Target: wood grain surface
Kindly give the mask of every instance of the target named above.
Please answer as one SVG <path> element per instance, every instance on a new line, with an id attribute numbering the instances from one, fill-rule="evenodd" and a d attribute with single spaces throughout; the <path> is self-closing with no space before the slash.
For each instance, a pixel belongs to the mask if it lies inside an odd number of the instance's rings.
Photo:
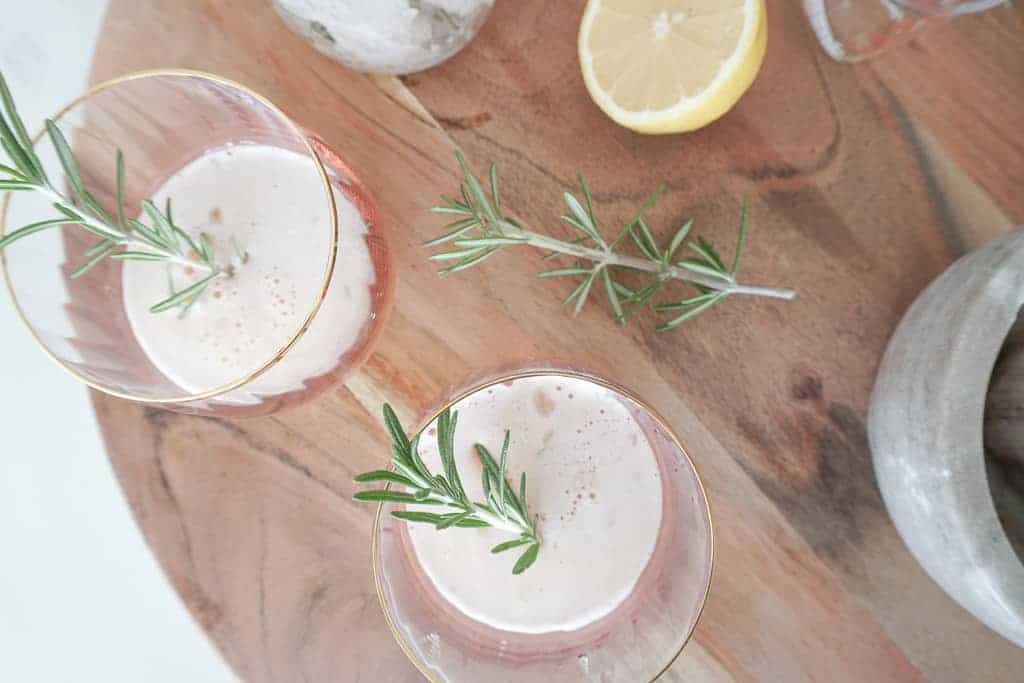
<path id="1" fill-rule="evenodd" d="M 550 360 L 584 366 L 637 391 L 665 415 L 681 435 L 707 486 L 716 527 L 717 563 L 710 598 L 693 640 L 664 681 L 1020 681 L 1024 653 L 993 634 L 943 594 L 910 557 L 886 515 L 873 479 L 863 420 L 875 371 L 889 334 L 919 290 L 961 253 L 1024 220 L 1024 42 L 1019 22 L 1005 9 L 943 26 L 865 66 L 833 64 L 819 51 L 797 0 L 770 0 L 769 54 L 758 81 L 733 112 L 707 129 L 685 136 L 642 137 L 614 125 L 586 97 L 574 51 L 582 1 L 500 0 L 476 42 L 440 68 L 401 79 L 360 76 L 324 58 L 288 30 L 260 0 L 112 0 L 92 72 L 94 81 L 145 68 L 186 67 L 216 72 L 260 90 L 345 156 L 375 194 L 391 232 L 397 272 L 396 306 L 382 341 L 364 368 L 313 402 L 267 419 L 235 421 L 187 417 L 97 396 L 93 398 L 115 470 L 145 536 L 179 594 L 237 672 L 249 681 L 414 681 L 419 677 L 390 637 L 373 588 L 368 549 L 373 509 L 350 502 L 353 474 L 386 462 L 386 437 L 376 417 L 385 398 L 408 420 L 465 379 L 499 366 Z M 515 249 L 457 277 L 439 280 L 418 244 L 440 227 L 425 209 L 456 186 L 455 145 L 477 164 L 500 163 L 505 206 L 529 224 L 557 231 L 561 192 L 583 171 L 606 222 L 626 218 L 661 180 L 670 190 L 651 220 L 661 237 L 688 215 L 713 242 L 732 242 L 743 195 L 751 199 L 751 231 L 745 273 L 751 282 L 792 286 L 801 294 L 794 303 L 737 298 L 671 334 L 657 335 L 648 316 L 617 328 L 596 298 L 574 322 L 558 312 L 565 283 L 533 280 L 539 254 Z"/>

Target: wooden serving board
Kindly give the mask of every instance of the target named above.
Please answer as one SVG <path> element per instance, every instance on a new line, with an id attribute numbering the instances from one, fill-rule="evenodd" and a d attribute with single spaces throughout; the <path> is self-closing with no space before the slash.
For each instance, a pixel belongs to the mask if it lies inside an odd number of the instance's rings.
<path id="1" fill-rule="evenodd" d="M 666 415 L 684 440 L 707 486 L 716 528 L 717 562 L 710 598 L 694 638 L 665 681 L 1020 680 L 1024 654 L 983 627 L 929 580 L 908 553 L 887 517 L 874 482 L 863 422 L 873 377 L 889 334 L 918 291 L 960 254 L 1024 221 L 1024 45 L 1020 23 L 1007 9 L 973 17 L 936 30 L 866 66 L 832 64 L 818 49 L 797 0 L 770 0 L 770 51 L 758 81 L 734 111 L 706 130 L 683 136 L 643 137 L 616 126 L 592 105 L 581 82 L 574 46 L 582 1 L 500 0 L 478 39 L 454 60 L 428 72 L 400 79 L 358 76 L 318 54 L 285 28 L 264 0 L 112 0 L 91 76 L 97 81 L 142 68 L 187 67 L 216 72 L 263 92 L 345 156 L 374 192 L 391 231 L 397 276 L 396 307 L 377 351 L 362 370 L 309 405 L 272 417 L 244 422 L 188 417 L 94 396 L 111 460 L 143 533 L 182 598 L 237 672 L 249 681 L 413 681 L 419 677 L 391 639 L 374 592 L 369 554 L 372 508 L 351 502 L 353 474 L 385 463 L 388 448 L 377 414 L 385 398 L 410 417 L 480 371 L 528 361 L 554 360 L 586 367 L 636 390 Z M 455 144 L 479 167 L 494 159 L 502 168 L 504 204 L 528 224 L 558 230 L 562 191 L 583 171 L 607 222 L 628 217 L 659 181 L 670 188 L 651 221 L 662 238 L 686 215 L 715 243 L 732 243 L 743 195 L 751 199 L 751 231 L 745 273 L 750 282 L 793 286 L 801 295 L 793 303 L 737 298 L 671 334 L 655 334 L 648 316 L 618 328 L 596 298 L 574 322 L 558 311 L 565 284 L 532 279 L 541 266 L 538 253 L 513 249 L 473 271 L 440 281 L 418 244 L 440 228 L 426 208 L 456 187 Z"/>

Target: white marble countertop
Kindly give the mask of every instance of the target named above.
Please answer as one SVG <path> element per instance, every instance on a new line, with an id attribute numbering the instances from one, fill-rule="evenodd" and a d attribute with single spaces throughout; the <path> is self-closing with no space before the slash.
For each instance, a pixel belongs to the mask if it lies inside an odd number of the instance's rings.
<path id="1" fill-rule="evenodd" d="M 106 458 L 86 391 L 45 357 L 22 327 L 5 293 L 0 296 L 0 333 L 4 350 L 0 362 L 0 412 L 3 416 L 4 444 L 0 467 L 0 538 L 5 539 L 0 574 L 0 680 L 23 683 L 87 681 L 169 683 L 236 680 L 171 589 L 137 529 Z M 82 90 L 107 0 L 0 0 L 0 65 L 31 128 Z"/>

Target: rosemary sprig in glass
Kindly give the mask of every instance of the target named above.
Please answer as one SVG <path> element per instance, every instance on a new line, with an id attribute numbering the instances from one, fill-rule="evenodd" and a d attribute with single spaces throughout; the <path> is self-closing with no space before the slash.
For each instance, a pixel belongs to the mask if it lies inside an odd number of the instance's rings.
<path id="1" fill-rule="evenodd" d="M 511 434 L 506 430 L 499 461 L 495 459 L 484 445 L 476 444 L 475 451 L 482 464 L 482 485 L 485 502 L 474 502 L 467 496 L 455 461 L 454 442 L 458 413 L 446 408 L 437 418 L 437 442 L 444 474 L 432 474 L 418 453 L 419 436 L 410 441 L 390 405 L 385 404 L 383 410 L 384 421 L 391 438 L 392 470 L 373 471 L 354 477 L 357 483 L 385 483 L 402 485 L 407 491 L 387 489 L 362 491 L 354 495 L 355 500 L 366 502 L 386 502 L 441 507 L 445 512 L 426 512 L 414 510 L 398 510 L 391 513 L 394 517 L 407 522 L 431 524 L 439 530 L 455 527 L 468 528 L 492 527 L 512 533 L 515 538 L 492 547 L 492 554 L 526 546 L 513 568 L 513 574 L 519 575 L 535 562 L 542 542 L 538 529 L 538 518 L 530 515 L 527 505 L 525 472 L 520 476 L 518 492 L 506 480 L 506 470 Z"/>
<path id="2" fill-rule="evenodd" d="M 51 119 L 45 120 L 46 133 L 61 164 L 70 192 L 65 195 L 49 178 L 18 113 L 11 93 L 4 78 L 0 72 L 0 143 L 11 165 L 0 164 L 0 191 L 34 192 L 45 196 L 60 215 L 16 229 L 0 238 L 0 250 L 21 239 L 48 229 L 66 225 L 75 225 L 94 235 L 99 240 L 85 251 L 83 264 L 71 273 L 70 278 L 81 277 L 105 259 L 159 262 L 199 271 L 199 277 L 185 288 L 176 291 L 172 285 L 168 296 L 150 307 L 152 314 L 177 308 L 182 315 L 199 299 L 214 281 L 233 276 L 237 264 L 245 263 L 249 257 L 233 239 L 234 260 L 223 264 L 216 259 L 209 237 L 203 233 L 195 240 L 174 223 L 170 198 L 162 211 L 150 200 L 142 200 L 141 205 L 149 224 L 126 216 L 124 192 L 125 166 L 123 152 L 118 148 L 115 161 L 117 214 L 113 217 L 85 187 L 76 159 L 63 133 Z"/>
<path id="3" fill-rule="evenodd" d="M 658 313 L 673 314 L 657 327 L 658 331 L 671 330 L 735 294 L 791 299 L 796 295 L 792 290 L 750 286 L 738 283 L 737 276 L 747 231 L 747 203 L 743 203 L 739 234 L 732 262 L 728 267 L 715 248 L 704 238 L 689 239 L 693 221 L 684 222 L 665 245 L 659 246 L 648 227 L 645 215 L 661 194 L 661 187 L 647 199 L 634 217 L 611 239 L 605 238 L 599 228 L 591 194 L 583 178 L 578 176 L 583 202 L 570 192 L 563 193 L 568 212 L 561 217 L 578 235 L 573 241 L 564 241 L 526 229 L 502 212 L 495 164 L 489 167 L 489 194 L 469 168 L 462 154 L 455 151 L 462 170 L 461 199 L 443 198 L 445 204 L 431 208 L 433 212 L 454 217 L 445 233 L 424 243 L 428 247 L 449 243 L 454 249 L 430 255 L 431 260 L 454 263 L 438 271 L 443 276 L 478 265 L 507 247 L 528 245 L 548 251 L 547 260 L 565 256 L 572 259 L 572 264 L 538 273 L 539 278 L 574 278 L 578 282 L 562 304 L 573 304 L 573 315 L 577 316 L 595 287 L 604 291 L 616 320 L 623 325 L 636 311 L 649 305 Z M 672 280 L 682 281 L 696 290 L 694 295 L 652 306 L 652 299 Z M 648 273 L 648 280 L 636 288 L 627 287 L 616 276 L 621 269 Z M 636 246 L 639 255 L 624 254 L 618 249 L 627 238 Z M 679 256 L 684 245 L 692 253 L 685 257 Z"/>

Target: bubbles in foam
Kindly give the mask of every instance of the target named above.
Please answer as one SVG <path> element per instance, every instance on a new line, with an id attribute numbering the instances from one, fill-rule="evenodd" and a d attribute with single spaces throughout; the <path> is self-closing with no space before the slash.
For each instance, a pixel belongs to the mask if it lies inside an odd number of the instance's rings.
<path id="1" fill-rule="evenodd" d="M 331 223 L 318 169 L 307 158 L 282 149 L 258 145 L 242 145 L 213 151 L 187 164 L 165 182 L 152 198 L 160 205 L 169 196 L 174 198 L 176 221 L 188 232 L 208 231 L 218 253 L 230 251 L 229 238 L 236 237 L 250 254 L 250 262 L 236 270 L 235 278 L 219 283 L 180 321 L 175 314 L 149 315 L 148 306 L 167 295 L 166 271 L 136 262 L 127 263 L 123 271 L 125 306 L 135 337 L 155 365 L 185 390 L 198 392 L 221 386 L 266 363 L 289 341 L 323 289 L 323 272 L 318 260 L 326 261 L 331 235 L 325 227 Z M 363 238 L 366 228 L 358 211 L 344 196 L 335 196 L 340 221 L 350 229 L 342 237 L 344 268 L 335 268 L 335 282 L 348 288 L 351 298 L 327 297 L 317 317 L 326 322 L 303 337 L 304 352 L 292 355 L 297 369 L 274 378 L 270 372 L 260 380 L 267 393 L 276 393 L 336 366 L 340 351 L 354 343 L 370 315 L 370 289 L 375 271 Z M 174 286 L 179 290 L 196 279 L 196 268 L 172 271 Z M 298 238 L 280 239 L 285 226 Z"/>

